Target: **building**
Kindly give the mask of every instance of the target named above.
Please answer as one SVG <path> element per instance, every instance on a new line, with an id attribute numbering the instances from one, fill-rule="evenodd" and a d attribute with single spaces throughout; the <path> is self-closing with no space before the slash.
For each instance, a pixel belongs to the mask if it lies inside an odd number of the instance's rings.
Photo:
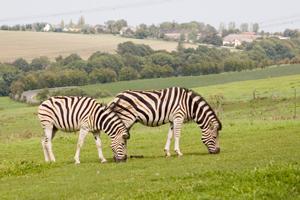
<path id="1" fill-rule="evenodd" d="M 43 30 L 46 32 L 50 31 L 51 26 L 49 25 L 51 24 L 47 24 L 44 28 Z"/>
<path id="2" fill-rule="evenodd" d="M 183 34 L 184 32 L 185 37 L 185 41 L 188 41 L 189 30 L 171 30 L 163 29 L 159 31 L 161 32 L 159 33 L 163 33 L 167 36 L 172 39 L 179 39 L 182 32 Z M 198 40 L 201 36 L 202 38 L 202 33 L 199 31 L 198 30 L 197 38 Z"/>
<path id="3" fill-rule="evenodd" d="M 120 35 L 125 35 L 125 34 L 127 30 L 128 29 L 129 29 L 133 32 L 136 32 L 138 30 L 134 27 L 124 27 L 119 31 L 120 33 Z"/>
<path id="4" fill-rule="evenodd" d="M 253 32 L 244 32 L 241 34 L 230 34 L 224 37 L 223 40 L 223 45 L 228 44 L 233 44 L 235 47 L 242 44 L 242 42 L 252 42 L 259 37 L 262 37 L 259 35 L 255 35 L 255 33 Z"/>

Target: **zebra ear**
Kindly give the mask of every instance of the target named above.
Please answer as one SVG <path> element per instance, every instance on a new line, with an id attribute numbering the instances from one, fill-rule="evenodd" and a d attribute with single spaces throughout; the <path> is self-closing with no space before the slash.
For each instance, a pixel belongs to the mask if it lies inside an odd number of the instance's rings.
<path id="1" fill-rule="evenodd" d="M 122 136 L 123 138 L 128 140 L 129 138 L 130 140 L 130 134 L 128 133 L 124 133 Z"/>

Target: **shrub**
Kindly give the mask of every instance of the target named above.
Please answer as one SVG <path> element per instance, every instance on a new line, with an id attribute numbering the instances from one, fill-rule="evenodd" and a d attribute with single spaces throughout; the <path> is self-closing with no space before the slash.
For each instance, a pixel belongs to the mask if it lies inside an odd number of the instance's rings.
<path id="1" fill-rule="evenodd" d="M 95 99 L 100 98 L 104 98 L 114 96 L 107 90 L 102 90 L 98 89 L 96 90 L 90 95 L 92 99 L 93 98 Z"/>
<path id="2" fill-rule="evenodd" d="M 84 89 L 78 88 L 72 88 L 64 90 L 62 89 L 54 91 L 52 91 L 51 96 L 78 96 L 83 97 L 81 96 L 86 96 L 88 95 L 86 91 Z"/>

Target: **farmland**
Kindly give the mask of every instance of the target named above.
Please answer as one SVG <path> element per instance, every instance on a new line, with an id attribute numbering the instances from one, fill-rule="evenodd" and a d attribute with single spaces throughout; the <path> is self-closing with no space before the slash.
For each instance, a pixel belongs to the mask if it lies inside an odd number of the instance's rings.
<path id="1" fill-rule="evenodd" d="M 28 61 L 29 61 L 40 56 L 46 56 L 53 60 L 60 55 L 64 57 L 68 56 L 72 53 L 77 53 L 82 58 L 86 60 L 95 52 L 98 51 L 110 53 L 116 53 L 117 45 L 127 41 L 131 41 L 137 44 L 144 44 L 149 45 L 152 49 L 157 50 L 164 49 L 168 51 L 176 50 L 177 42 L 168 42 L 157 40 L 142 40 L 127 38 L 123 38 L 119 36 L 107 35 L 86 35 L 82 34 L 60 33 L 30 32 L 4 31 L 0 31 L 0 44 L 4 47 L 0 51 L 0 62 L 12 62 L 18 58 L 23 58 Z M 186 47 L 196 47 L 196 45 L 191 44 L 187 44 Z"/>
<path id="2" fill-rule="evenodd" d="M 295 104 L 295 100 L 299 103 L 300 91 L 299 73 L 294 65 L 290 75 L 279 77 L 284 73 L 288 72 L 287 68 L 272 68 L 274 74 L 260 70 L 259 76 L 256 71 L 252 72 L 213 75 L 205 76 L 203 80 L 198 77 L 176 78 L 178 86 L 192 88 L 205 97 L 211 94 L 222 92 L 228 97 L 223 103 L 224 112 L 222 116 L 223 129 L 220 133 L 220 141 L 221 153 L 217 155 L 209 155 L 205 146 L 201 141 L 201 131 L 194 123 L 184 124 L 182 131 L 180 145 L 183 157 L 177 158 L 175 152 L 171 151 L 172 158 L 165 158 L 163 149 L 167 138 L 168 124 L 154 129 L 137 124 L 131 129 L 131 138 L 128 142 L 128 155 L 144 155 L 143 159 L 130 159 L 125 163 L 114 163 L 110 146 L 110 141 L 106 134 L 102 134 L 103 150 L 108 163 L 102 165 L 98 158 L 95 143 L 92 136 L 88 136 L 83 147 L 80 158 L 82 163 L 78 165 L 74 165 L 73 157 L 75 153 L 78 134 L 58 132 L 53 141 L 53 149 L 57 163 L 45 163 L 41 143 L 43 133 L 37 118 L 37 107 L 31 107 L 11 100 L 7 97 L 0 97 L 0 189 L 0 195 L 2 199 L 130 199 L 300 199 L 300 155 L 299 136 L 300 125 L 299 120 L 294 118 L 294 108 L 299 113 L 300 104 Z M 125 82 L 88 86 L 84 86 L 86 90 L 92 91 L 98 88 L 107 89 L 114 94 L 125 89 L 155 89 L 168 87 L 174 84 L 172 78 Z M 251 98 L 254 89 L 261 98 L 254 101 Z M 245 78 L 246 76 L 260 77 L 259 80 Z M 108 102 L 111 98 L 97 100 Z M 272 99 L 273 92 L 277 97 Z"/>

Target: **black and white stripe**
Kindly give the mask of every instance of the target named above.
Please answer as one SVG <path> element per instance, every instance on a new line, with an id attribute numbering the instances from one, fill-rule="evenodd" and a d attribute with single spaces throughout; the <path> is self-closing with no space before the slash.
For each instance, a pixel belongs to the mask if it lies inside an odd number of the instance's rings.
<path id="1" fill-rule="evenodd" d="M 65 132 L 74 132 L 80 130 L 79 138 L 77 146 L 77 150 L 74 158 L 76 163 L 80 163 L 79 158 L 80 149 L 81 149 L 88 132 L 92 132 L 94 136 L 98 150 L 99 157 L 102 162 L 106 162 L 101 149 L 100 130 L 102 130 L 110 136 L 111 140 L 111 147 L 114 154 L 114 158 L 116 162 L 126 161 L 127 157 L 126 150 L 126 139 L 129 139 L 129 134 L 127 129 L 122 121 L 116 113 L 111 110 L 112 105 L 103 107 L 94 99 L 86 97 L 75 97 L 62 96 L 58 97 L 52 97 L 42 103 L 39 107 L 38 112 L 38 116 L 45 133 L 44 139 L 42 143 L 46 161 L 56 161 L 52 151 L 52 145 L 51 141 L 58 129 Z"/>
<path id="2" fill-rule="evenodd" d="M 185 122 L 193 120 L 199 125 L 202 130 L 202 141 L 207 147 L 210 153 L 220 153 L 219 140 L 219 132 L 222 128 L 221 124 L 213 110 L 205 100 L 201 96 L 190 90 L 183 88 L 173 87 L 167 89 L 151 91 L 141 91 L 127 90 L 118 94 L 115 98 L 112 103 L 118 102 L 114 108 L 128 129 L 136 122 L 140 123 L 147 126 L 159 126 L 166 123 L 170 123 L 170 127 L 168 135 L 168 139 L 165 148 L 166 156 L 170 157 L 169 149 L 172 138 L 175 137 L 175 151 L 178 156 L 183 156 L 179 149 L 179 141 L 182 124 Z"/>

